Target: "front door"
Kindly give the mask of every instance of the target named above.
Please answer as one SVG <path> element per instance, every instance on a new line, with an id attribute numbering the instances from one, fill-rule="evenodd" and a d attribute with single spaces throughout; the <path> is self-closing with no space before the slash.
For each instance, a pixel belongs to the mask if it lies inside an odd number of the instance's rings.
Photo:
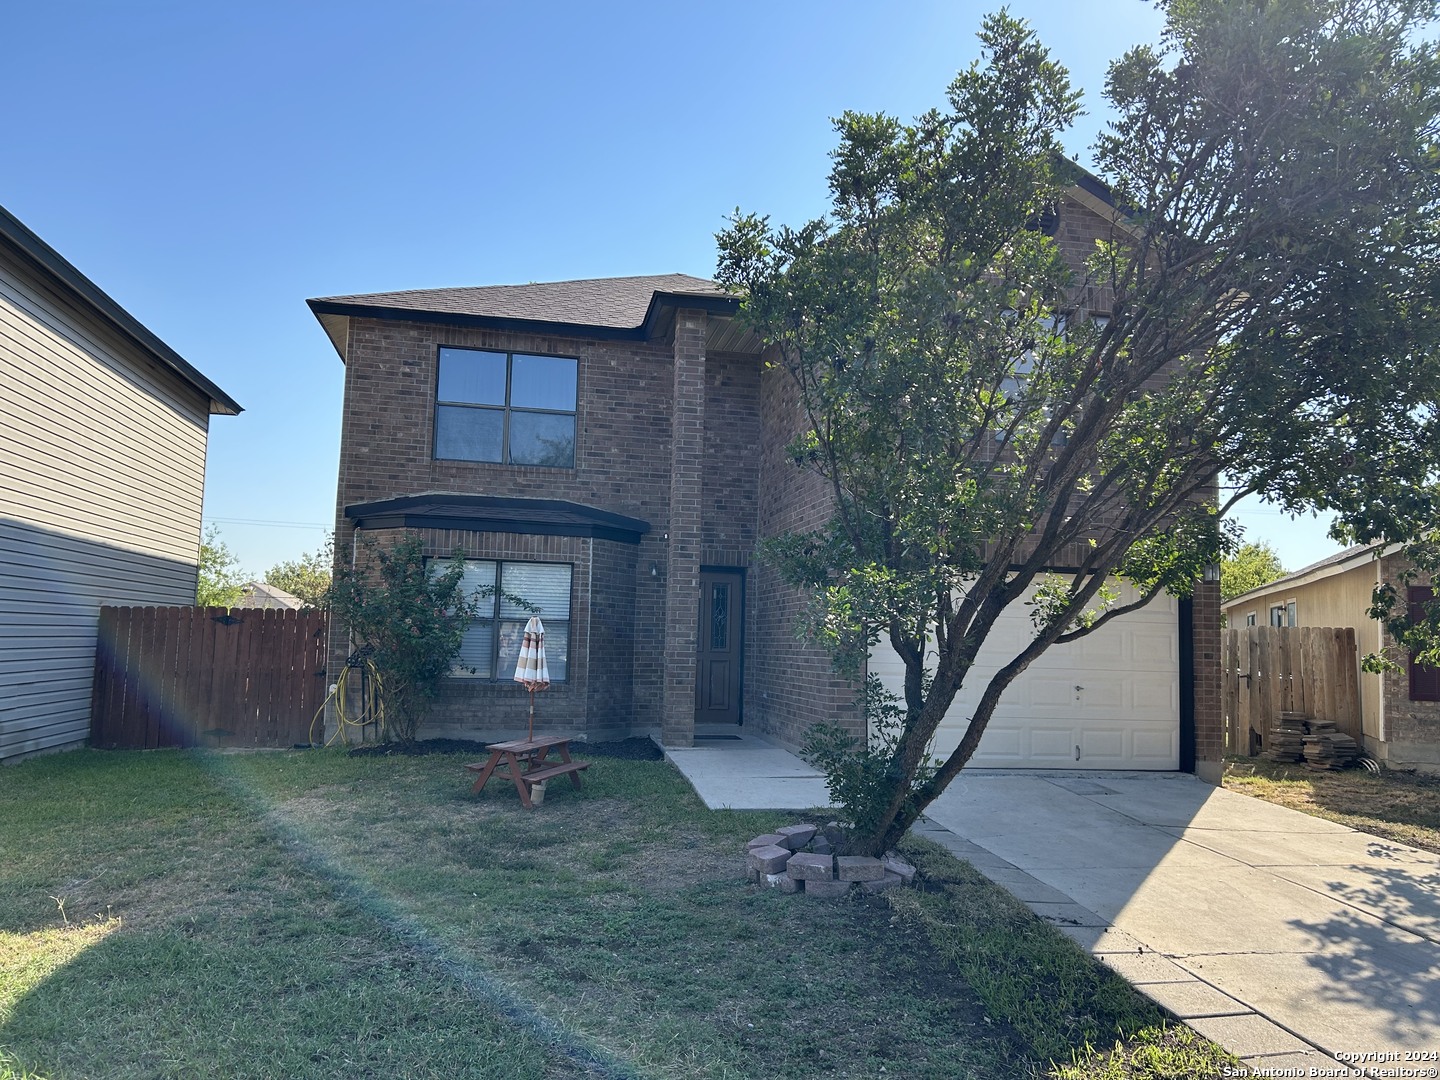
<path id="1" fill-rule="evenodd" d="M 696 724 L 741 724 L 741 667 L 743 652 L 744 598 L 743 571 L 736 569 L 701 569 L 696 692 Z"/>

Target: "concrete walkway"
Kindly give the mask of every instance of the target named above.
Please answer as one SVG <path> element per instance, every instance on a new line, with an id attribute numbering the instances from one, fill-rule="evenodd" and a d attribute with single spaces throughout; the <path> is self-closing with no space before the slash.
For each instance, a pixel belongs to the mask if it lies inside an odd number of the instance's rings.
<path id="1" fill-rule="evenodd" d="M 1440 857 L 1206 784 L 1185 774 L 1013 772 L 967 772 L 933 805 L 915 832 L 965 858 L 1163 1006 L 1255 1067 L 1336 1071 L 1328 1075 L 1432 1075 L 1440 1060 L 1405 1060 L 1405 1052 L 1440 1056 Z M 712 808 L 805 808 L 827 802 L 822 781 L 785 751 L 762 744 L 668 752 Z M 1364 1073 L 1339 1068 L 1370 1053 Z M 750 761 L 762 771 L 741 776 Z"/>

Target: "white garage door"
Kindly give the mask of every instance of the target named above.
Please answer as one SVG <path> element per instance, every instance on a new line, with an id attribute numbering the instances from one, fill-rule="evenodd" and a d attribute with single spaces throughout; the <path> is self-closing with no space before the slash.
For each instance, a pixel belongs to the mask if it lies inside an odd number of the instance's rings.
<path id="1" fill-rule="evenodd" d="M 1179 764 L 1179 667 L 1178 600 L 1164 593 L 1142 609 L 1117 618 L 1078 641 L 1050 648 L 1005 691 L 970 765 L 989 768 L 1126 769 L 1175 770 Z M 1034 634 L 1028 607 L 1017 602 L 998 621 L 936 735 L 933 752 L 945 757 L 958 745 L 981 693 L 993 674 L 1022 650 Z M 870 669 L 893 691 L 903 695 L 903 666 L 887 641 L 882 641 L 871 654 Z M 1134 590 L 1121 584 L 1121 603 L 1133 601 Z"/>

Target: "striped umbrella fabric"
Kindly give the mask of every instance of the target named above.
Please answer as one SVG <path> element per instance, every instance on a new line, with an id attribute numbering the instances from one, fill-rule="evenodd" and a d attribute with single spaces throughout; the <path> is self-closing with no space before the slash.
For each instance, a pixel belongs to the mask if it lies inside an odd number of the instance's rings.
<path id="1" fill-rule="evenodd" d="M 544 628 L 539 616 L 532 616 L 526 624 L 514 678 L 531 692 L 546 689 L 550 684 L 544 646 Z"/>

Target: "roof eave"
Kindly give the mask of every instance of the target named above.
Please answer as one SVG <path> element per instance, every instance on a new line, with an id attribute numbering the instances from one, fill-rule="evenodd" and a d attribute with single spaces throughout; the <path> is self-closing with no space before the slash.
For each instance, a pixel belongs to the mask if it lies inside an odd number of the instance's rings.
<path id="1" fill-rule="evenodd" d="M 538 320 L 356 303 L 318 298 L 307 300 L 307 304 L 330 338 L 341 358 L 345 360 L 344 329 L 340 319 L 354 317 L 461 326 L 518 333 L 529 333 L 619 341 L 645 341 L 660 336 L 668 329 L 667 314 L 681 308 L 699 309 L 709 313 L 731 316 L 738 311 L 739 301 L 736 297 L 656 291 L 652 296 L 644 318 L 637 327 L 621 327 L 563 321 Z"/>
<path id="2" fill-rule="evenodd" d="M 1401 547 L 1399 543 L 1378 544 L 1340 560 L 1290 574 L 1239 595 L 1221 604 L 1224 610 L 1253 602 L 1263 596 L 1278 589 L 1308 585 L 1348 572 L 1360 566 L 1380 560 L 1399 551 Z"/>
<path id="3" fill-rule="evenodd" d="M 243 409 L 239 404 L 136 319 L 42 239 L 6 210 L 0 206 L 0 237 L 29 264 L 38 270 L 59 290 L 99 317 L 124 338 L 161 366 L 169 369 L 209 399 L 208 413 L 222 415 L 238 415 Z"/>

